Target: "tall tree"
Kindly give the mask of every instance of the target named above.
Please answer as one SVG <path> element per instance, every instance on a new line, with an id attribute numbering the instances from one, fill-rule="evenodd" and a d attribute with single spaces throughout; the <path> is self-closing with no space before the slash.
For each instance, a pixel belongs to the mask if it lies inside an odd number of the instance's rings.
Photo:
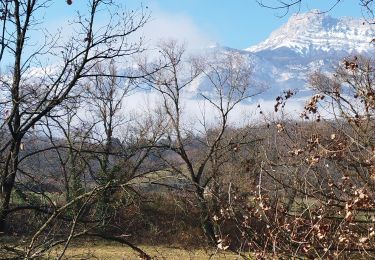
<path id="1" fill-rule="evenodd" d="M 75 33 L 65 42 L 61 34 L 49 35 L 47 29 L 43 37 L 36 38 L 32 33 L 34 29 L 43 29 L 46 24 L 41 18 L 44 11 L 48 12 L 51 5 L 50 1 L 32 0 L 15 0 L 11 1 L 2 1 L 0 61 L 2 69 L 1 79 L 3 118 L 1 129 L 5 132 L 0 149 L 1 166 L 0 183 L 0 232 L 4 232 L 6 228 L 6 218 L 10 209 L 10 201 L 18 172 L 20 152 L 23 146 L 23 140 L 29 132 L 44 116 L 58 116 L 59 112 L 55 109 L 71 96 L 72 91 L 91 73 L 91 69 L 99 62 L 109 59 L 123 58 L 142 51 L 141 42 L 130 42 L 127 38 L 144 25 L 148 17 L 143 11 L 137 12 L 120 11 L 114 1 L 94 0 L 87 0 L 87 8 L 84 13 L 79 14 L 70 27 Z M 112 18 L 105 24 L 98 20 L 101 15 L 108 15 Z M 43 61 L 53 57 L 54 63 L 47 64 Z M 8 72 L 6 65 L 10 63 Z"/>
<path id="2" fill-rule="evenodd" d="M 250 84 L 251 70 L 239 54 L 226 54 L 222 57 L 219 55 L 207 62 L 194 58 L 189 60 L 184 57 L 185 49 L 173 41 L 161 44 L 160 53 L 160 60 L 155 63 L 144 64 L 140 68 L 146 73 L 159 64 L 169 64 L 166 68 L 145 78 L 146 83 L 161 95 L 161 109 L 165 113 L 168 126 L 166 133 L 166 140 L 159 147 L 174 152 L 184 164 L 176 164 L 167 159 L 163 159 L 168 167 L 175 174 L 185 177 L 193 187 L 201 217 L 201 222 L 203 230 L 210 242 L 217 246 L 219 239 L 215 231 L 213 216 L 210 211 L 209 203 L 205 195 L 205 189 L 216 177 L 217 172 L 208 170 L 210 164 L 224 144 L 225 134 L 229 126 L 229 120 L 230 114 L 240 102 L 258 93 L 258 89 L 251 88 Z M 185 90 L 193 84 L 199 84 L 203 78 L 211 92 L 206 93 L 198 90 L 197 94 L 201 96 L 212 110 L 209 112 L 216 116 L 214 131 L 206 117 L 202 117 L 201 124 L 206 134 L 206 138 L 201 140 L 195 140 L 192 130 L 187 127 L 183 111 Z M 199 146 L 202 146 L 201 153 L 197 154 L 192 153 L 195 141 L 199 141 Z"/>

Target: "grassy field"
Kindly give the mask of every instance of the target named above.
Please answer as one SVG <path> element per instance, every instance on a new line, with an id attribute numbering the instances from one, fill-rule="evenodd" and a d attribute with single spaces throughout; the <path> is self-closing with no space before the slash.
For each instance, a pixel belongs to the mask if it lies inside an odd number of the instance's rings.
<path id="1" fill-rule="evenodd" d="M 91 242 L 75 242 L 69 247 L 64 256 L 63 259 L 96 259 L 111 260 L 134 259 L 140 259 L 137 253 L 130 248 L 117 243 L 112 242 L 98 241 Z M 154 259 L 159 259 L 172 260 L 177 259 L 181 260 L 186 259 L 228 259 L 232 260 L 239 259 L 243 259 L 243 258 L 233 253 L 220 251 L 199 249 L 191 249 L 191 250 L 165 246 L 138 246 Z M 62 247 L 53 249 L 47 253 L 43 259 L 56 259 L 56 257 L 60 255 Z M 0 251 L 0 259 L 5 259 L 15 255 L 4 255 L 4 252 Z M 8 245 L 14 245 L 14 243 L 10 242 L 1 241 L 0 244 L 4 243 Z"/>
<path id="2" fill-rule="evenodd" d="M 98 243 L 86 243 L 79 245 L 72 245 L 67 251 L 64 259 L 106 259 L 110 260 L 133 259 L 139 259 L 138 255 L 133 250 L 128 247 L 113 243 L 104 243 L 100 242 Z M 210 251 L 202 250 L 203 249 L 186 250 L 172 247 L 160 246 L 140 246 L 140 248 L 156 259 L 206 259 L 243 259 L 240 257 L 232 253 L 215 252 L 214 250 Z M 49 259 L 54 259 L 60 250 L 52 250 L 49 255 Z"/>

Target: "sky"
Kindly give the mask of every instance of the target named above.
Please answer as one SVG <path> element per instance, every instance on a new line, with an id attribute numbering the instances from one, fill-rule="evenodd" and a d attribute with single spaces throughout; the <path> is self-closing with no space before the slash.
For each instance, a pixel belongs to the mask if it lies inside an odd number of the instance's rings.
<path id="1" fill-rule="evenodd" d="M 301 6 L 290 10 L 286 15 L 284 11 L 278 11 L 262 7 L 254 0 L 142 0 L 119 0 L 119 2 L 129 9 L 136 9 L 142 6 L 147 6 L 151 13 L 151 20 L 144 30 L 144 36 L 152 41 L 156 41 L 161 38 L 174 38 L 185 42 L 194 48 L 205 47 L 215 44 L 240 49 L 245 49 L 266 39 L 271 32 L 279 27 L 286 22 L 290 15 L 296 12 L 305 12 L 312 9 L 318 9 L 322 11 L 327 11 L 337 0 L 304 0 Z M 69 6 L 65 3 L 65 0 L 56 0 L 46 17 L 48 22 L 55 23 L 60 19 L 65 19 L 66 16 L 73 14 L 76 9 L 83 9 L 85 5 L 86 0 L 73 0 L 73 4 Z M 341 0 L 340 4 L 335 7 L 329 14 L 334 17 L 350 16 L 357 17 L 362 17 L 361 9 L 357 0 Z M 264 3 L 276 4 L 278 0 L 264 0 Z"/>
<path id="2" fill-rule="evenodd" d="M 305 0 L 300 9 L 296 8 L 291 10 L 287 14 L 259 6 L 255 0 L 114 0 L 131 10 L 138 9 L 141 5 L 151 12 L 151 19 L 142 30 L 143 35 L 152 46 L 161 39 L 170 38 L 185 42 L 188 48 L 204 48 L 215 44 L 240 49 L 245 49 L 266 39 L 271 32 L 283 25 L 293 13 L 308 11 L 312 9 L 328 10 L 336 0 Z M 63 35 L 62 40 L 75 33 L 69 21 L 76 17 L 76 11 L 87 13 L 87 0 L 73 0 L 73 5 L 67 5 L 66 0 L 50 0 L 51 6 L 38 15 L 37 19 L 44 19 L 45 23 L 41 25 L 42 29 L 47 24 L 47 30 L 51 32 L 61 29 Z M 360 0 L 341 0 L 340 4 L 333 9 L 329 14 L 335 17 L 349 16 L 362 17 L 361 9 L 357 3 Z M 137 103 L 129 106 L 139 107 L 139 101 L 148 104 L 146 97 L 135 96 L 130 101 Z M 200 107 L 193 104 L 191 100 L 187 100 L 188 108 L 195 109 L 194 115 L 200 112 Z M 248 108 L 242 103 L 238 108 L 244 112 L 247 108 L 252 114 L 256 109 L 253 104 Z M 34 35 L 28 36 L 33 40 L 42 40 L 45 38 L 38 39 L 39 31 L 35 30 Z M 102 17 L 98 24 L 106 24 L 108 17 Z M 242 112 L 237 114 L 239 122 L 244 122 Z M 270 101 L 267 107 L 273 110 L 274 101 Z M 302 103 L 296 103 L 293 107 L 299 107 Z M 274 3 L 278 0 L 268 0 Z"/>

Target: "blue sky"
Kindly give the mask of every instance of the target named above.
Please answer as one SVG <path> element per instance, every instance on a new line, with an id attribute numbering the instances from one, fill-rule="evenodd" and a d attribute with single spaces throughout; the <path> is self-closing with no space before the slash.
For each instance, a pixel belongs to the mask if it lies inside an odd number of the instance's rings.
<path id="1" fill-rule="evenodd" d="M 284 13 L 261 7 L 257 4 L 255 0 L 142 0 L 130 0 L 124 1 L 118 0 L 129 8 L 135 8 L 141 5 L 148 6 L 152 13 L 152 20 L 150 28 L 146 29 L 145 36 L 151 38 L 161 35 L 171 38 L 175 35 L 177 39 L 182 38 L 188 41 L 192 39 L 193 45 L 205 44 L 209 42 L 240 49 L 246 48 L 263 40 L 274 30 L 286 22 L 289 16 L 294 12 L 298 12 L 297 8 L 291 10 L 284 17 L 279 17 Z M 73 6 L 67 6 L 64 0 L 60 0 L 55 3 L 52 10 L 48 15 L 48 20 L 63 19 L 68 14 L 77 8 L 82 8 L 86 1 L 82 0 L 73 0 Z M 335 17 L 348 16 L 361 17 L 361 9 L 356 0 L 344 0 L 329 13 Z M 301 12 L 313 9 L 328 10 L 337 0 L 305 0 L 301 8 Z M 278 0 L 267 0 L 271 3 L 276 3 Z M 201 43 L 198 38 L 202 38 Z"/>
<path id="2" fill-rule="evenodd" d="M 164 0 L 154 1 L 156 0 L 147 2 L 156 2 L 160 9 L 172 13 L 181 13 L 191 17 L 196 24 L 202 27 L 203 30 L 216 36 L 220 44 L 227 46 L 238 48 L 245 48 L 260 41 L 265 39 L 272 31 L 286 22 L 291 13 L 299 11 L 297 8 L 292 11 L 283 17 L 279 17 L 285 13 L 261 7 L 257 4 L 255 0 Z M 330 13 L 334 16 L 361 16 L 361 9 L 355 4 L 353 0 L 346 0 Z M 327 10 L 336 1 L 324 0 L 308 0 L 301 7 L 302 12 L 312 9 L 318 8 L 321 10 Z M 276 0 L 267 2 L 276 3 Z"/>

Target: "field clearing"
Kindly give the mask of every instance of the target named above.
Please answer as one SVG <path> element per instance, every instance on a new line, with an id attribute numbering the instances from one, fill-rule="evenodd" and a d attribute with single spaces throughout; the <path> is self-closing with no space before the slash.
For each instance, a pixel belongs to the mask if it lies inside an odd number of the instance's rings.
<path id="1" fill-rule="evenodd" d="M 129 259 L 140 259 L 138 254 L 129 247 L 113 242 L 100 241 L 88 242 L 84 241 L 80 242 L 76 241 L 70 245 L 62 259 L 82 260 L 85 259 L 116 260 Z M 212 250 L 198 249 L 183 249 L 175 247 L 164 246 L 145 246 L 139 245 L 138 247 L 142 249 L 154 259 L 164 259 L 168 260 L 181 259 L 191 259 L 195 260 L 204 259 L 225 259 L 232 260 L 243 259 L 242 257 L 230 252 L 217 251 L 213 249 Z M 56 257 L 60 255 L 62 247 L 58 247 L 47 253 L 43 259 L 56 259 Z M 0 259 L 6 259 L 12 255 L 5 256 L 0 254 Z M 5 244 L 10 245 L 14 243 L 9 242 Z"/>
<path id="2" fill-rule="evenodd" d="M 114 244 L 88 244 L 80 246 L 74 246 L 69 248 L 64 259 L 106 259 L 110 260 L 119 259 L 139 259 L 139 257 L 133 250 L 128 247 Z M 224 253 L 212 251 L 207 251 L 199 249 L 187 250 L 177 248 L 162 246 L 140 246 L 143 250 L 156 259 L 198 259 L 229 259 L 233 260 L 242 258 L 232 253 Z M 50 259 L 53 259 L 56 255 L 56 250 L 55 252 L 51 252 Z"/>

